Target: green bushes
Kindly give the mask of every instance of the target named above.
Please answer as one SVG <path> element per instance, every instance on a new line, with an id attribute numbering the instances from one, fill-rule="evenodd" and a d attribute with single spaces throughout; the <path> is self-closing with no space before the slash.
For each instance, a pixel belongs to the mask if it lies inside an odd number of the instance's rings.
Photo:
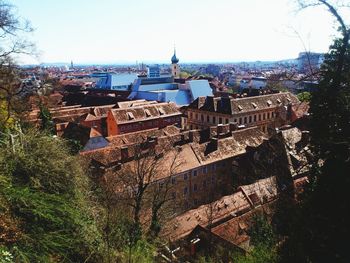
<path id="1" fill-rule="evenodd" d="M 0 209 L 8 215 L 6 222 L 19 232 L 15 239 L 0 240 L 0 244 L 12 254 L 16 261 L 23 262 L 56 262 L 60 261 L 71 262 L 83 262 L 90 259 L 94 263 L 98 256 L 101 245 L 101 238 L 93 215 L 94 211 L 89 198 L 89 184 L 83 166 L 78 158 L 69 154 L 67 147 L 64 142 L 36 131 L 30 131 L 25 134 L 18 134 L 18 141 L 15 147 L 4 144 L 0 151 Z"/>

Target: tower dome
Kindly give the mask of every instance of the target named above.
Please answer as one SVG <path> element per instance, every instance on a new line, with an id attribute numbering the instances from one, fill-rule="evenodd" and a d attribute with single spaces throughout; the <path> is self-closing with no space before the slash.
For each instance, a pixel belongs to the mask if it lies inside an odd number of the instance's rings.
<path id="1" fill-rule="evenodd" d="M 179 61 L 179 60 L 176 56 L 176 51 L 174 48 L 174 54 L 171 59 L 171 63 L 173 64 L 177 64 Z"/>

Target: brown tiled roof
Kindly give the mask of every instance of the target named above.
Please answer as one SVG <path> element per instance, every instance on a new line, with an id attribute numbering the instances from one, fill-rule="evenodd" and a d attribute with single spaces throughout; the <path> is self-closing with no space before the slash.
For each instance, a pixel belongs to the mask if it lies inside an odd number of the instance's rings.
<path id="1" fill-rule="evenodd" d="M 139 100 L 136 100 L 120 102 L 117 103 L 118 108 L 127 108 L 146 105 L 152 104 L 156 104 L 158 102 L 154 101 L 147 101 L 143 99 Z"/>
<path id="2" fill-rule="evenodd" d="M 217 150 L 210 151 L 211 143 L 209 142 L 201 144 L 192 144 L 192 147 L 198 158 L 202 164 L 205 164 L 221 160 L 242 154 L 246 152 L 246 147 L 248 146 L 255 147 L 261 144 L 265 138 L 267 139 L 266 135 L 257 127 L 253 127 L 251 128 L 245 129 L 232 132 L 232 136 L 218 140 L 218 145 Z"/>
<path id="3" fill-rule="evenodd" d="M 292 110 L 295 115 L 295 119 L 297 119 L 301 118 L 306 114 L 308 113 L 310 107 L 308 103 L 304 102 L 303 102 L 299 104 L 297 104 L 292 106 Z"/>
<path id="4" fill-rule="evenodd" d="M 106 117 L 107 115 L 108 110 L 112 108 L 114 105 L 109 105 L 90 107 L 73 107 L 65 108 L 67 107 L 52 109 L 50 111 L 53 119 L 55 118 L 68 117 L 66 116 L 73 117 L 78 117 L 84 114 L 85 114 L 89 113 L 94 115 L 97 117 Z"/>
<path id="5" fill-rule="evenodd" d="M 252 205 L 244 192 L 245 191 L 250 195 L 254 193 L 260 201 L 265 203 L 274 200 L 277 196 L 277 187 L 275 177 L 260 180 L 253 184 L 244 186 L 241 187 L 240 191 L 228 196 L 225 196 L 214 202 L 210 205 L 213 210 L 212 219 L 212 225 L 226 218 L 230 219 L 240 214 L 246 213 L 252 209 Z M 169 239 L 173 241 L 180 239 L 190 234 L 195 227 L 198 225 L 205 227 L 209 224 L 208 213 L 209 205 L 203 205 L 195 209 L 190 210 L 180 215 L 169 221 L 161 232 L 161 236 Z"/>
<path id="6" fill-rule="evenodd" d="M 195 141 L 178 146 L 178 154 L 177 158 L 181 165 L 176 172 L 181 173 L 191 169 L 229 158 L 242 154 L 246 152 L 246 147 L 250 146 L 254 147 L 260 145 L 266 137 L 258 128 L 254 127 L 248 129 L 235 131 L 233 131 L 231 136 L 222 139 L 218 139 L 218 149 L 208 152 L 208 150 L 211 146 L 211 142 L 200 143 Z M 87 151 L 83 154 L 97 161 L 102 164 L 106 165 L 117 162 L 120 160 L 120 147 L 127 144 L 132 152 L 133 146 L 145 141 L 151 136 L 157 136 L 157 148 L 159 152 L 164 152 L 165 156 L 161 161 L 160 166 L 164 167 L 164 173 L 160 173 L 157 180 L 168 176 L 167 172 L 167 168 L 169 165 L 170 156 L 173 156 L 174 143 L 178 142 L 181 140 L 187 140 L 189 137 L 189 132 L 185 132 L 181 133 L 173 127 L 169 127 L 161 130 L 151 130 L 147 132 L 140 132 L 116 136 L 106 138 L 110 141 L 110 145 L 106 148 L 98 149 L 99 153 L 97 155 L 94 151 L 90 156 Z M 118 154 L 113 154 L 113 157 L 108 155 L 115 152 L 119 152 Z M 164 135 L 171 130 L 172 135 Z"/>
<path id="7" fill-rule="evenodd" d="M 158 104 L 153 104 L 134 107 L 128 108 L 124 108 L 112 109 L 111 112 L 114 118 L 118 124 L 141 121 L 149 119 L 153 119 L 165 116 L 174 116 L 182 114 L 177 108 L 175 103 L 156 103 Z"/>
<path id="8" fill-rule="evenodd" d="M 216 226 L 211 229 L 212 233 L 226 240 L 231 243 L 236 245 L 246 247 L 242 243 L 250 240 L 250 236 L 247 233 L 249 229 L 253 222 L 253 215 L 258 211 L 252 210 L 242 215 L 235 217 L 223 223 Z M 264 205 L 264 212 L 272 213 L 270 205 Z M 261 212 L 262 208 L 260 206 L 257 210 Z"/>
<path id="9" fill-rule="evenodd" d="M 161 129 L 156 128 L 152 129 L 129 133 L 115 136 L 107 137 L 107 140 L 111 143 L 110 145 L 115 147 L 125 145 L 129 145 L 131 144 L 144 142 L 148 137 L 154 136 L 158 138 L 164 136 L 172 136 L 178 134 L 180 134 L 180 129 L 173 125 L 171 125 Z"/>
<path id="10" fill-rule="evenodd" d="M 258 96 L 242 98 L 238 98 L 214 97 L 213 96 L 201 97 L 198 98 L 189 105 L 189 108 L 199 109 L 201 110 L 231 115 L 245 112 L 262 110 L 276 107 L 285 106 L 291 103 L 293 105 L 299 103 L 298 98 L 294 95 L 288 92 L 278 93 Z"/>

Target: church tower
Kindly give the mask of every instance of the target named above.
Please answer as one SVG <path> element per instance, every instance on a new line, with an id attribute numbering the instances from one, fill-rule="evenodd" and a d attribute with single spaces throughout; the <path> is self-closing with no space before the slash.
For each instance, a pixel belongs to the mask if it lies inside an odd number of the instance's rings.
<path id="1" fill-rule="evenodd" d="M 171 72 L 173 77 L 175 78 L 179 78 L 180 76 L 180 68 L 178 64 L 179 60 L 176 56 L 176 49 L 174 49 L 174 54 L 171 59 Z"/>

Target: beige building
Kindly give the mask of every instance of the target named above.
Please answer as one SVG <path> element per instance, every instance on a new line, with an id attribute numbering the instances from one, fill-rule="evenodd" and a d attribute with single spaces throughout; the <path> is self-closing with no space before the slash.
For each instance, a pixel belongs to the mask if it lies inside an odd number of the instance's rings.
<path id="1" fill-rule="evenodd" d="M 187 117 L 187 129 L 200 129 L 221 124 L 235 123 L 249 127 L 258 126 L 263 132 L 267 132 L 268 128 L 269 127 L 273 128 L 282 126 L 290 122 L 292 114 L 292 106 L 296 105 L 300 103 L 296 96 L 288 92 L 280 93 L 259 96 L 233 99 L 235 98 L 215 97 L 211 96 L 198 98 L 189 105 L 186 111 Z"/>
<path id="2" fill-rule="evenodd" d="M 163 129 L 157 129 L 109 137 L 107 138 L 110 143 L 108 147 L 88 152 L 83 152 L 82 155 L 91 159 L 93 165 L 102 176 L 118 176 L 123 173 L 123 169 L 136 170 L 138 160 L 134 155 L 141 150 L 145 157 L 148 151 L 155 150 L 155 155 L 160 160 L 155 164 L 159 169 L 148 179 L 152 181 L 152 187 L 156 187 L 169 184 L 168 194 L 176 205 L 178 211 L 183 211 L 210 202 L 230 193 L 234 190 L 233 186 L 238 184 L 237 179 L 232 173 L 231 165 L 234 157 L 245 153 L 247 147 L 255 147 L 261 144 L 267 138 L 261 130 L 255 127 L 236 131 L 235 125 L 224 125 L 217 127 L 212 127 L 204 131 L 189 131 L 181 132 L 176 126 L 169 126 Z M 176 168 L 171 172 L 171 166 L 176 155 Z M 128 174 L 135 174 L 133 171 Z"/>

